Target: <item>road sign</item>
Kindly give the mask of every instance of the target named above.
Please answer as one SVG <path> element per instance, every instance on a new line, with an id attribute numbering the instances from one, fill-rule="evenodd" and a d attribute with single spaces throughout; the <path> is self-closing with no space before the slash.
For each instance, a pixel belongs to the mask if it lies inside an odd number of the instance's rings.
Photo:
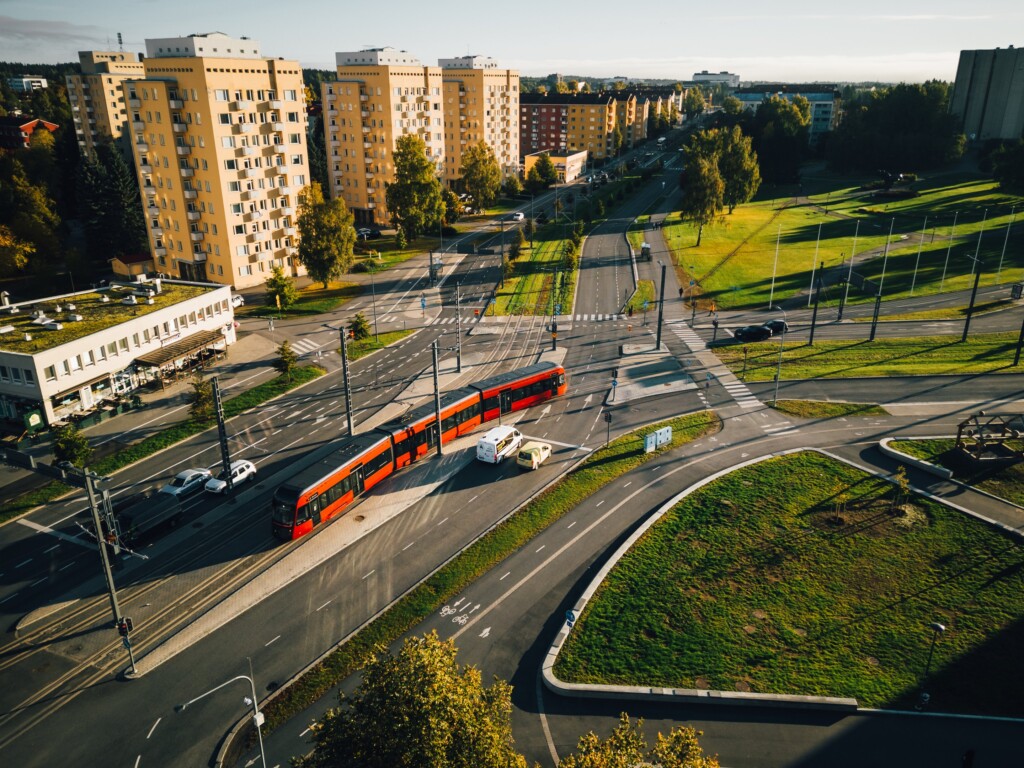
<path id="1" fill-rule="evenodd" d="M 644 299 L 642 307 L 644 311 L 647 311 L 648 307 L 648 300 Z"/>
<path id="2" fill-rule="evenodd" d="M 696 281 L 693 279 L 692 278 L 689 282 L 689 284 L 690 286 L 694 286 Z"/>
<path id="3" fill-rule="evenodd" d="M 612 383 L 613 388 L 618 386 L 618 381 L 615 379 L 613 379 L 611 383 Z"/>
<path id="4" fill-rule="evenodd" d="M 561 304 L 556 302 L 555 307 L 555 314 L 561 314 Z"/>

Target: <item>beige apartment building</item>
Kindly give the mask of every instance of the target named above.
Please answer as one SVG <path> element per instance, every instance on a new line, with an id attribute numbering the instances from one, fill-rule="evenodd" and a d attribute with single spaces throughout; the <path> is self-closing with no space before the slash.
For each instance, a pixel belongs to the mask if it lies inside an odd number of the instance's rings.
<path id="1" fill-rule="evenodd" d="M 520 97 L 520 147 L 524 155 L 546 150 L 575 152 L 586 151 L 590 160 L 603 162 L 614 155 L 614 134 L 618 113 L 615 95 L 606 93 L 527 93 Z M 623 138 L 627 143 L 634 126 L 630 125 Z M 627 119 L 631 114 L 628 109 L 623 111 L 623 118 Z"/>
<path id="2" fill-rule="evenodd" d="M 128 112 L 121 86 L 124 79 L 144 77 L 144 67 L 137 54 L 120 51 L 79 51 L 80 74 L 68 75 L 66 81 L 79 149 L 83 155 L 94 156 L 97 143 L 119 143 L 126 156 L 130 160 L 130 148 L 127 142 L 120 142 L 128 121 Z"/>
<path id="3" fill-rule="evenodd" d="M 306 116 L 302 72 L 299 62 L 263 57 L 257 41 L 214 33 L 177 38 L 147 40 L 143 76 L 121 83 L 128 110 L 128 131 L 139 181 L 156 271 L 184 279 L 234 285 L 238 288 L 262 284 L 276 265 L 294 277 L 305 273 L 295 257 L 297 238 L 295 223 L 298 194 L 310 181 L 306 143 Z"/>
<path id="4" fill-rule="evenodd" d="M 461 177 L 461 155 L 465 148 L 482 140 L 489 144 L 506 174 L 518 170 L 518 72 L 499 69 L 493 60 L 478 56 L 442 59 L 437 67 L 424 66 L 419 59 L 405 51 L 387 47 L 336 53 L 337 80 L 322 84 L 322 102 L 331 196 L 343 199 L 359 224 L 388 224 L 391 217 L 386 207 L 385 186 L 395 178 L 392 154 L 399 136 L 414 134 L 422 138 L 439 177 L 449 184 Z"/>
<path id="5" fill-rule="evenodd" d="M 444 181 L 452 187 L 462 176 L 462 154 L 466 149 L 482 141 L 493 150 L 504 175 L 519 174 L 519 129 L 518 124 L 519 72 L 500 68 L 494 59 L 480 56 L 466 56 L 449 59 L 440 59 L 444 93 L 443 110 L 445 145 Z"/>

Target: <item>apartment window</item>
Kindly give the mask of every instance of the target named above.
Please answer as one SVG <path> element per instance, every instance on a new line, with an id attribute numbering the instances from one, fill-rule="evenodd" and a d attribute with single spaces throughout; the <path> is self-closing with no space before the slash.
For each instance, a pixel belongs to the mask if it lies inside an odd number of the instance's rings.
<path id="1" fill-rule="evenodd" d="M 295 133 L 289 135 L 289 143 L 296 144 L 301 143 L 301 134 Z"/>
<path id="2" fill-rule="evenodd" d="M 10 376 L 8 367 L 6 366 L 0 365 L 0 381 L 9 381 Z"/>
<path id="3" fill-rule="evenodd" d="M 127 336 L 118 341 L 118 346 L 119 352 L 129 352 L 129 346 Z"/>
<path id="4" fill-rule="evenodd" d="M 223 136 L 221 140 L 222 140 L 222 146 L 225 148 L 235 148 L 235 142 L 234 137 L 230 136 Z"/>
<path id="5" fill-rule="evenodd" d="M 71 371 L 70 364 L 69 360 L 62 361 L 62 366 L 63 374 L 67 376 L 71 375 Z"/>
<path id="6" fill-rule="evenodd" d="M 228 90 L 224 89 L 216 89 L 215 92 L 215 100 L 220 101 L 229 101 L 229 94 Z"/>
<path id="7" fill-rule="evenodd" d="M 34 375 L 32 371 L 25 368 L 23 372 L 24 374 L 25 382 L 27 385 L 31 385 L 35 383 Z"/>
<path id="8" fill-rule="evenodd" d="M 228 183 L 229 191 L 234 192 L 240 192 L 240 183 L 237 181 L 231 181 Z"/>
<path id="9" fill-rule="evenodd" d="M 284 96 L 285 100 L 292 101 L 297 101 L 297 90 L 284 90 Z"/>
<path id="10" fill-rule="evenodd" d="M 21 369 L 12 367 L 11 372 L 13 383 L 18 384 L 22 384 L 22 376 Z"/>
<path id="11" fill-rule="evenodd" d="M 245 234 L 244 225 L 233 225 L 233 234 L 237 235 L 241 235 Z"/>
<path id="12" fill-rule="evenodd" d="M 243 265 L 239 267 L 239 276 L 252 276 L 252 270 L 250 265 Z"/>
<path id="13" fill-rule="evenodd" d="M 94 352 L 90 349 L 87 353 L 87 360 L 86 364 L 92 366 L 90 365 L 95 365 L 96 360 Z"/>
<path id="14" fill-rule="evenodd" d="M 55 366 L 51 365 L 44 368 L 44 374 L 46 381 L 55 381 L 57 378 L 56 370 Z"/>
<path id="15" fill-rule="evenodd" d="M 287 112 L 287 121 L 291 123 L 299 123 L 299 112 Z"/>
<path id="16" fill-rule="evenodd" d="M 303 159 L 301 155 L 291 155 L 291 163 L 297 165 L 303 165 Z"/>
<path id="17" fill-rule="evenodd" d="M 111 356 L 117 355 L 117 350 L 116 343 L 112 342 L 106 345 L 107 353 Z"/>

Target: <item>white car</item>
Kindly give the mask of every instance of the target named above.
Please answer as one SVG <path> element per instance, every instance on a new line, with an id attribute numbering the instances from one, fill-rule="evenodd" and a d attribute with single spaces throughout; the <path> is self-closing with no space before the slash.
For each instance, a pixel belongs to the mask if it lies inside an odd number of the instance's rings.
<path id="1" fill-rule="evenodd" d="M 233 485 L 237 486 L 250 479 L 256 477 L 256 468 L 253 463 L 247 460 L 237 460 L 232 462 L 231 467 L 231 473 Z M 208 479 L 205 485 L 205 490 L 212 493 L 226 493 L 228 488 L 226 473 L 222 470 L 217 476 Z"/>
<path id="2" fill-rule="evenodd" d="M 182 497 L 200 489 L 212 476 L 210 471 L 206 469 L 188 469 L 180 472 L 167 484 L 160 488 L 159 493 L 177 497 Z"/>
<path id="3" fill-rule="evenodd" d="M 245 303 L 244 297 L 239 294 L 233 294 L 231 298 L 231 303 L 232 307 L 237 308 L 243 306 Z"/>
<path id="4" fill-rule="evenodd" d="M 523 212 L 518 211 L 511 214 L 511 220 L 516 221 L 522 221 L 525 217 Z"/>

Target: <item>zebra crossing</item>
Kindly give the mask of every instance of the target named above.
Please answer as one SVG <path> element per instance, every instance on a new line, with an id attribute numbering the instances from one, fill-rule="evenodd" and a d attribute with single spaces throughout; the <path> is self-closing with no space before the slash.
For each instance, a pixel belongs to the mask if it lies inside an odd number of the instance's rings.
<path id="1" fill-rule="evenodd" d="M 596 322 L 619 321 L 627 319 L 625 314 L 598 314 L 559 315 L 555 318 L 558 323 L 577 322 Z M 482 318 L 475 316 L 469 316 L 463 315 L 462 320 L 463 325 L 478 321 L 490 323 L 497 322 L 509 322 L 512 316 L 486 316 Z M 439 325 L 455 325 L 458 319 L 454 316 L 440 316 L 424 322 L 426 326 Z M 537 315 L 531 317 L 535 324 L 545 324 L 550 322 L 550 315 Z M 390 318 L 386 317 L 380 322 L 387 322 Z"/>
<path id="2" fill-rule="evenodd" d="M 722 385 L 733 398 L 740 407 L 746 409 L 752 409 L 761 407 L 762 403 L 754 396 L 744 383 L 730 376 L 730 381 L 723 380 Z"/>
<path id="3" fill-rule="evenodd" d="M 292 349 L 300 356 L 307 354 L 315 354 L 323 345 L 315 343 L 314 341 L 307 339 L 299 339 L 291 342 Z"/>
<path id="4" fill-rule="evenodd" d="M 707 346 L 700 336 L 688 325 L 683 321 L 669 321 L 666 325 L 676 337 L 683 341 L 692 352 L 699 352 L 707 350 Z"/>

